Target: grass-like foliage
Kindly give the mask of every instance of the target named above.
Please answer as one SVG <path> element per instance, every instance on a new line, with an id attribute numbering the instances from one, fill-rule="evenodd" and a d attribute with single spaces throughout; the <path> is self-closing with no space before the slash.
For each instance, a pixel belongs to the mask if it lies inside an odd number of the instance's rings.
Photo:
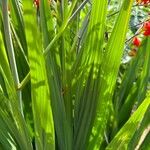
<path id="1" fill-rule="evenodd" d="M 134 2 L 133 0 L 120 0 L 117 12 L 110 15 L 108 9 L 113 1 L 101 0 L 60 0 L 34 0 L 35 4 L 30 0 L 1 0 L 0 3 L 0 98 L 0 149 L 5 150 L 100 150 L 107 149 L 111 150 L 142 149 L 148 149 L 150 140 L 149 132 L 150 128 L 149 112 L 150 98 L 148 88 L 150 73 L 150 36 L 144 37 L 135 57 L 123 65 L 121 61 L 123 57 L 126 37 L 129 30 L 129 23 Z M 108 22 L 111 22 L 109 27 Z M 110 32 L 107 32 L 108 27 Z"/>

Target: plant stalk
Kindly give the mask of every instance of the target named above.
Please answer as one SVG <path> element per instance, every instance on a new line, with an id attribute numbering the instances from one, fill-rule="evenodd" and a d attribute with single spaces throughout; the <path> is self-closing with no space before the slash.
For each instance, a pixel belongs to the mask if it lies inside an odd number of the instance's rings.
<path id="1" fill-rule="evenodd" d="M 14 80 L 14 82 L 16 87 L 20 84 L 19 79 L 19 77 L 16 63 L 14 50 L 13 45 L 11 34 L 10 26 L 9 21 L 8 6 L 8 2 L 7 0 L 3 0 L 2 3 L 2 12 L 4 27 L 4 32 L 5 36 L 6 44 L 9 60 L 10 65 L 12 73 Z M 19 102 L 19 109 L 21 112 L 23 116 L 22 100 L 22 93 L 21 91 L 17 91 L 17 95 Z"/>

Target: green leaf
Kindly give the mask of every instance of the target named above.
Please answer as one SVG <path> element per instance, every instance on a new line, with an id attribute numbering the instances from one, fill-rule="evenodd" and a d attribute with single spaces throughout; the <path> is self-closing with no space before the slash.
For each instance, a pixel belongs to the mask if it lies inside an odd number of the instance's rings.
<path id="1" fill-rule="evenodd" d="M 141 144 L 143 144 L 149 133 L 150 127 L 150 119 L 149 121 L 150 115 L 150 107 L 149 107 L 146 112 L 143 118 L 143 119 L 140 124 L 133 136 L 128 145 L 128 149 L 131 150 L 141 146 Z"/>
<path id="2" fill-rule="evenodd" d="M 0 50 L 1 48 L 0 57 L 1 61 L 0 62 L 0 72 L 3 78 L 7 92 L 4 94 L 8 96 L 9 100 L 7 100 L 7 102 L 5 97 L 1 92 L 0 99 L 0 100 L 3 104 L 4 102 L 6 106 L 1 105 L 0 109 L 1 111 L 0 116 L 4 124 L 0 124 L 3 126 L 4 125 L 6 130 L 10 132 L 10 136 L 13 136 L 17 142 L 16 145 L 25 150 L 31 150 L 31 139 L 30 139 L 26 124 L 20 110 L 20 106 L 18 102 L 16 88 L 15 90 L 15 85 L 13 79 L 12 73 L 10 69 L 10 66 L 8 62 L 8 58 L 6 53 L 2 39 L 2 36 L 0 32 Z M 10 137 L 8 137 L 8 133 L 4 131 L 3 136 L 7 136 L 9 140 Z M 1 142 L 7 142 L 7 138 L 3 139 L 2 138 Z M 8 119 L 6 115 L 10 115 L 8 117 Z M 12 120 L 9 120 L 10 116 Z M 0 128 L 3 129 L 3 127 Z M 10 141 L 12 140 L 11 138 Z M 6 114 L 5 112 L 6 110 Z M 8 108 L 10 109 L 7 109 Z"/>
<path id="3" fill-rule="evenodd" d="M 88 28 L 88 32 L 85 39 L 86 39 L 83 44 L 83 46 L 79 51 L 79 53 L 75 62 L 72 69 L 73 74 L 77 83 L 76 88 L 77 88 L 75 97 L 75 112 L 74 133 L 74 145 L 75 145 L 74 149 L 88 149 L 90 135 L 95 115 L 95 108 L 97 104 L 97 102 L 99 91 L 99 87 L 100 69 L 100 65 L 102 60 L 102 56 L 104 37 L 104 29 L 106 16 L 107 6 L 107 1 L 101 1 L 96 0 L 92 1 L 92 8 L 89 25 Z M 92 148 L 94 147 L 92 144 Z"/>
<path id="4" fill-rule="evenodd" d="M 23 2 L 24 10 L 25 31 L 25 34 L 26 32 L 28 51 L 28 55 L 30 67 L 31 85 L 31 90 L 32 96 L 31 94 L 32 100 L 32 107 L 34 120 L 35 134 L 35 138 L 36 148 L 39 149 L 47 149 L 47 150 L 51 149 L 55 149 L 55 142 L 54 131 L 52 114 L 50 102 L 50 98 L 46 73 L 45 62 L 44 57 L 42 53 L 43 48 L 42 43 L 40 30 L 37 25 L 36 18 L 36 10 L 33 6 L 31 1 L 25 1 Z"/>
<path id="5" fill-rule="evenodd" d="M 149 38 L 145 38 L 143 42 L 143 46 L 137 50 L 139 51 L 136 59 L 134 60 L 133 61 L 127 73 L 130 73 L 125 75 L 125 79 L 120 90 L 120 95 L 119 100 L 120 99 L 124 98 L 125 102 L 120 106 L 118 117 L 119 121 L 119 126 L 123 124 L 129 117 L 132 110 L 132 108 L 135 102 L 136 102 L 139 104 L 143 101 L 146 95 L 146 91 L 150 74 L 149 68 L 150 62 L 150 52 L 149 50 L 150 40 Z M 137 73 L 139 74 L 137 79 L 136 84 L 133 84 L 134 81 L 135 83 L 135 79 L 137 75 Z M 124 92 L 126 92 L 124 96 L 125 97 L 122 97 Z M 141 69 L 143 70 L 139 73 L 139 69 Z M 123 90 L 121 90 L 122 88 Z M 124 89 L 123 88 L 124 86 Z"/>
<path id="6" fill-rule="evenodd" d="M 6 98 L 3 94 L 3 93 L 0 92 L 0 125 L 0 132 L 2 136 L 0 136 L 0 143 L 3 145 L 4 149 L 8 149 L 9 150 L 8 147 L 19 149 L 28 150 L 32 150 L 31 143 L 30 139 L 29 139 L 26 137 L 24 137 L 25 130 L 26 132 L 25 126 L 22 128 L 15 119 L 18 119 L 12 115 L 15 115 L 11 113 L 10 100 Z"/>
<path id="7" fill-rule="evenodd" d="M 10 4 L 9 7 L 10 7 L 11 17 L 13 25 L 18 37 L 19 37 L 19 40 L 24 51 L 27 56 L 27 46 L 25 34 L 24 25 L 23 16 L 22 9 L 21 5 L 22 6 L 21 2 L 18 0 L 11 0 L 9 4 Z"/>
<path id="8" fill-rule="evenodd" d="M 101 70 L 101 78 L 99 82 L 100 86 L 99 97 L 99 101 L 98 101 L 96 118 L 94 122 L 94 124 L 91 136 L 89 143 L 89 149 L 95 149 L 93 150 L 99 149 L 99 147 L 103 139 L 104 129 L 105 129 L 108 118 L 109 112 L 109 105 L 111 105 L 111 102 L 114 90 L 118 72 L 122 55 L 123 53 L 123 48 L 129 21 L 131 9 L 133 2 L 133 0 L 124 0 L 118 17 L 115 24 L 114 28 L 108 43 L 106 47 L 106 52 L 103 58 Z"/>
<path id="9" fill-rule="evenodd" d="M 127 147 L 131 139 L 138 127 L 144 116 L 144 115 L 148 108 L 150 104 L 150 95 L 147 96 L 147 97 L 142 103 L 139 107 L 130 118 L 126 123 L 120 130 L 115 137 L 107 147 L 106 149 L 108 149 L 106 150 L 112 149 L 112 150 L 117 147 L 119 149 L 117 150 L 127 149 Z"/>

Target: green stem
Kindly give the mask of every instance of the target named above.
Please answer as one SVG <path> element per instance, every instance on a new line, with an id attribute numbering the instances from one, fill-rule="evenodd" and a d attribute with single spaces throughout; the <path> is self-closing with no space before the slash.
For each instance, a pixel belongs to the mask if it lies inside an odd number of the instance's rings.
<path id="1" fill-rule="evenodd" d="M 4 27 L 4 32 L 5 36 L 6 44 L 9 60 L 12 73 L 14 80 L 14 82 L 17 88 L 17 84 L 18 86 L 20 82 L 19 83 L 19 78 L 17 68 L 15 57 L 15 56 L 12 40 L 10 26 L 9 21 L 8 6 L 8 2 L 7 0 L 3 0 L 2 3 L 2 12 Z M 20 91 L 18 91 L 17 94 L 19 102 L 19 108 L 23 116 L 22 100 L 22 92 Z"/>
<path id="2" fill-rule="evenodd" d="M 89 1 L 90 0 L 84 0 L 80 5 L 74 12 L 69 19 L 68 23 L 69 22 L 73 19 L 73 18 L 77 16 L 77 15 L 84 7 Z"/>
<path id="3" fill-rule="evenodd" d="M 61 27 L 59 32 L 53 39 L 46 48 L 43 53 L 44 55 L 48 55 L 47 54 L 55 43 L 62 35 L 69 23 L 69 19 L 71 16 L 77 2 L 77 0 L 74 0 L 72 3 L 71 7 L 68 13 L 68 15 L 65 19 L 64 22 Z"/>
<path id="4" fill-rule="evenodd" d="M 30 79 L 30 72 L 29 72 L 22 81 L 17 87 L 17 90 L 22 90 L 25 85 L 27 84 Z"/>

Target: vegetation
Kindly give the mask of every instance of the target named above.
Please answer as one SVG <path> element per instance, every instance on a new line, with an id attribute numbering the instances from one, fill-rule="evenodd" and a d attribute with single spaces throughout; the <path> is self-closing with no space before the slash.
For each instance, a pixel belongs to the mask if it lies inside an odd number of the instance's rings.
<path id="1" fill-rule="evenodd" d="M 148 150 L 150 146 L 150 79 L 150 17 L 149 10 L 150 0 L 90 0 L 33 0 L 2 0 L 0 3 L 0 100 L 0 149 L 5 150 L 104 150 Z"/>

